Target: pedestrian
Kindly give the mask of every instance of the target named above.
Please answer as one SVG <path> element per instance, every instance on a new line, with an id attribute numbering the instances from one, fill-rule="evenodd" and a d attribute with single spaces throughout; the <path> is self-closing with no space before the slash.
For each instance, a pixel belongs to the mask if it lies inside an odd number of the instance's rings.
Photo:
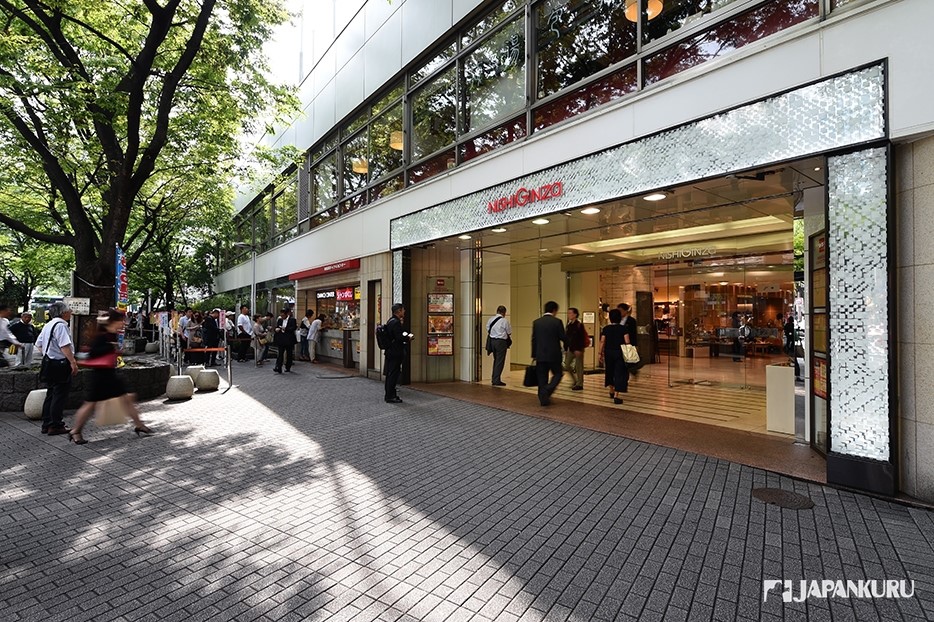
<path id="1" fill-rule="evenodd" d="M 253 316 L 253 324 L 252 329 L 255 366 L 262 366 L 269 348 L 268 341 L 268 332 L 262 321 L 263 316 L 257 314 Z"/>
<path id="2" fill-rule="evenodd" d="M 286 372 L 290 372 L 293 363 L 294 347 L 296 343 L 296 323 L 294 318 L 288 308 L 283 308 L 276 325 L 274 340 L 278 351 L 276 365 L 272 371 L 282 374 L 284 362 Z"/>
<path id="3" fill-rule="evenodd" d="M 64 302 L 60 301 L 51 304 L 48 309 L 49 320 L 43 328 L 36 342 L 36 347 L 43 353 L 42 365 L 40 369 L 40 380 L 46 384 L 47 392 L 43 406 L 42 425 L 41 430 L 43 434 L 56 435 L 66 434 L 70 431 L 65 426 L 63 420 L 64 408 L 67 401 L 73 376 L 78 372 L 69 325 L 72 315 L 72 309 Z"/>
<path id="4" fill-rule="evenodd" d="M 16 336 L 10 331 L 10 322 L 9 318 L 12 313 L 12 309 L 7 304 L 0 304 L 0 348 L 2 348 L 2 352 L 0 352 L 0 368 L 15 365 L 16 359 L 10 352 L 11 345 L 19 347 L 22 345 Z"/>
<path id="5" fill-rule="evenodd" d="M 309 329 L 308 340 L 311 362 L 316 364 L 321 362 L 318 357 L 318 353 L 323 334 L 322 329 L 323 322 L 325 319 L 325 314 L 320 314 L 312 321 Z"/>
<path id="6" fill-rule="evenodd" d="M 247 358 L 247 354 L 253 338 L 253 322 L 250 317 L 248 305 L 241 305 L 240 309 L 240 313 L 237 318 L 237 327 L 239 342 L 237 362 L 246 362 Z M 258 349 L 254 355 L 258 356 Z"/>
<path id="7" fill-rule="evenodd" d="M 204 347 L 208 349 L 219 347 L 221 336 L 221 326 L 223 321 L 220 316 L 221 310 L 215 307 L 205 318 L 202 325 L 202 329 L 204 342 Z M 205 367 L 211 367 L 216 366 L 217 362 L 217 355 L 216 351 L 211 351 L 206 353 Z"/>
<path id="8" fill-rule="evenodd" d="M 189 354 L 187 350 L 189 346 L 188 335 L 188 327 L 192 320 L 194 313 L 192 307 L 187 307 L 178 322 L 178 332 L 179 346 L 183 354 L 183 361 L 188 364 L 189 360 Z"/>
<path id="9" fill-rule="evenodd" d="M 583 323 L 579 321 L 579 312 L 578 308 L 570 307 L 568 311 L 568 316 L 566 328 L 567 348 L 565 355 L 564 366 L 572 375 L 572 390 L 583 390 L 583 361 L 584 351 L 590 344 L 590 338 Z"/>
<path id="10" fill-rule="evenodd" d="M 386 376 L 384 388 L 384 398 L 387 403 L 403 403 L 398 394 L 398 386 L 402 370 L 402 366 L 406 356 L 406 350 L 414 335 L 405 331 L 402 324 L 406 310 L 403 304 L 397 303 L 391 307 L 392 315 L 383 328 L 386 332 L 388 345 L 385 350 L 384 372 Z"/>
<path id="11" fill-rule="evenodd" d="M 309 340 L 311 325 L 314 320 L 314 311 L 310 309 L 307 309 L 299 327 L 300 347 L 299 356 L 299 360 L 308 361 L 312 361 L 309 352 Z"/>
<path id="12" fill-rule="evenodd" d="M 619 308 L 609 310 L 609 324 L 603 328 L 601 333 L 599 359 L 605 369 L 605 387 L 609 387 L 609 396 L 615 404 L 622 404 L 623 401 L 619 394 L 628 392 L 629 371 L 623 357 L 621 345 L 635 343 L 635 335 L 627 330 L 628 323 L 623 325 L 623 311 Z"/>
<path id="13" fill-rule="evenodd" d="M 93 413 L 98 403 L 113 399 L 119 399 L 123 410 L 135 424 L 134 431 L 137 435 L 154 433 L 141 421 L 135 401 L 135 394 L 128 393 L 124 384 L 116 372 L 117 352 L 117 335 L 124 329 L 126 317 L 122 311 L 112 309 L 109 313 L 98 320 L 99 327 L 91 343 L 87 360 L 88 364 L 94 363 L 90 370 L 85 401 L 75 415 L 74 426 L 69 435 L 69 440 L 79 445 L 88 443 L 81 434 L 87 420 Z"/>
<path id="14" fill-rule="evenodd" d="M 497 309 L 497 313 L 487 321 L 487 330 L 490 346 L 488 353 L 493 355 L 492 386 L 506 386 L 501 377 L 504 368 L 507 351 L 512 344 L 511 335 L 512 330 L 510 322 L 506 317 L 507 309 L 504 305 L 500 305 Z"/>
<path id="15" fill-rule="evenodd" d="M 551 396 L 559 384 L 563 375 L 562 368 L 562 353 L 566 346 L 566 336 L 563 323 L 556 317 L 559 307 L 558 303 L 554 301 L 548 301 L 544 307 L 544 315 L 533 322 L 532 327 L 532 357 L 535 362 L 538 382 L 538 396 L 541 406 L 549 406 Z M 552 377 L 549 382 L 549 371 Z"/>
<path id="16" fill-rule="evenodd" d="M 200 311 L 193 313 L 186 329 L 188 345 L 188 350 L 201 350 L 205 347 L 203 327 L 204 319 Z M 188 360 L 190 364 L 203 364 L 205 361 L 205 355 L 203 351 L 188 352 Z"/>
<path id="17" fill-rule="evenodd" d="M 9 329 L 20 343 L 18 350 L 18 365 L 24 366 L 28 365 L 32 362 L 34 345 L 37 335 L 35 327 L 32 323 L 32 314 L 28 312 L 24 312 L 21 316 L 19 322 L 11 323 Z"/>
<path id="18" fill-rule="evenodd" d="M 787 355 L 792 358 L 794 365 L 796 379 L 801 377 L 800 366 L 797 356 L 795 340 L 796 334 L 793 313 L 789 313 L 783 326 L 783 330 L 785 339 L 785 344 L 784 348 Z"/>

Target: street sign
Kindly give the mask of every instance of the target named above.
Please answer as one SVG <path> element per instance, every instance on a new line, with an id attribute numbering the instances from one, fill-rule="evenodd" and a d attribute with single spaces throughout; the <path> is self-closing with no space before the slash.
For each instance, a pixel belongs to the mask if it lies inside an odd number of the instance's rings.
<path id="1" fill-rule="evenodd" d="M 73 315 L 80 315 L 85 316 L 90 315 L 90 298 L 66 297 L 62 300 L 71 308 Z"/>

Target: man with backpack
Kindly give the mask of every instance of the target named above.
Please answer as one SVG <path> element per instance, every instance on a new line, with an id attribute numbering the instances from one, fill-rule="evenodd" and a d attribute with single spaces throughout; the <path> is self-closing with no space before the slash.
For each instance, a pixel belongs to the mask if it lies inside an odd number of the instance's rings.
<path id="1" fill-rule="evenodd" d="M 379 345 L 385 349 L 384 373 L 386 374 L 384 399 L 388 403 L 401 403 L 402 401 L 397 392 L 397 388 L 402 370 L 402 365 L 405 358 L 407 347 L 414 335 L 403 330 L 402 322 L 405 315 L 405 307 L 401 303 L 397 303 L 392 306 L 392 316 L 382 329 L 378 335 Z"/>

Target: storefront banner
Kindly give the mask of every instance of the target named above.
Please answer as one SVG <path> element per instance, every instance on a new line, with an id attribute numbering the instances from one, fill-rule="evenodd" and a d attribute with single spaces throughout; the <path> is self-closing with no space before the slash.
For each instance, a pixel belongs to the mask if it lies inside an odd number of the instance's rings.
<path id="1" fill-rule="evenodd" d="M 116 299 L 116 308 L 126 313 L 128 304 L 128 275 L 126 265 L 126 258 L 124 253 L 118 244 L 116 247 L 116 279 L 115 283 Z M 118 351 L 122 351 L 124 342 L 124 330 L 117 334 Z"/>
<path id="2" fill-rule="evenodd" d="M 323 266 L 312 268 L 304 271 L 293 273 L 288 276 L 289 281 L 293 281 L 339 272 L 360 269 L 360 259 L 352 259 L 333 263 Z"/>

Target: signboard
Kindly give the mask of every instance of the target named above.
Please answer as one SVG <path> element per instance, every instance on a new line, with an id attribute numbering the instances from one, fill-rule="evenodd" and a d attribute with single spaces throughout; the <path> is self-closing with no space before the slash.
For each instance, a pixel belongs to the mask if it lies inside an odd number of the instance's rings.
<path id="1" fill-rule="evenodd" d="M 448 334 L 453 333 L 453 315 L 428 315 L 429 333 L 444 333 Z"/>
<path id="2" fill-rule="evenodd" d="M 591 324 L 595 323 L 595 312 L 582 312 L 582 322 L 585 324 Z"/>
<path id="3" fill-rule="evenodd" d="M 71 309 L 74 315 L 81 315 L 85 316 L 90 315 L 90 298 L 66 297 L 63 300 Z"/>
<path id="4" fill-rule="evenodd" d="M 428 313 L 453 313 L 454 309 L 454 295 L 449 293 L 433 293 L 428 295 Z"/>
<path id="5" fill-rule="evenodd" d="M 128 275 L 126 265 L 126 259 L 125 255 L 119 246 L 116 246 L 116 309 L 126 312 L 128 303 Z"/>
<path id="6" fill-rule="evenodd" d="M 320 291 L 316 292 L 316 299 L 322 300 L 323 299 L 332 299 L 336 297 L 336 293 L 333 289 L 328 291 Z"/>
<path id="7" fill-rule="evenodd" d="M 335 293 L 336 300 L 341 301 L 350 301 L 354 300 L 354 288 L 350 287 L 346 288 L 337 289 Z"/>
<path id="8" fill-rule="evenodd" d="M 292 281 L 339 272 L 360 269 L 360 259 L 351 259 L 322 266 L 299 272 L 293 273 L 288 276 L 288 280 Z"/>
<path id="9" fill-rule="evenodd" d="M 529 188 L 521 187 L 509 195 L 498 198 L 488 202 L 486 207 L 488 213 L 492 214 L 538 202 L 559 197 L 563 195 L 563 181 L 559 181 L 544 184 L 537 188 Z"/>
<path id="10" fill-rule="evenodd" d="M 813 392 L 815 396 L 825 399 L 827 399 L 827 382 L 828 378 L 827 361 L 823 359 L 815 357 L 812 362 L 813 369 L 812 374 Z"/>
<path id="11" fill-rule="evenodd" d="M 429 336 L 427 340 L 428 346 L 428 356 L 446 356 L 453 355 L 453 337 L 449 336 Z"/>

